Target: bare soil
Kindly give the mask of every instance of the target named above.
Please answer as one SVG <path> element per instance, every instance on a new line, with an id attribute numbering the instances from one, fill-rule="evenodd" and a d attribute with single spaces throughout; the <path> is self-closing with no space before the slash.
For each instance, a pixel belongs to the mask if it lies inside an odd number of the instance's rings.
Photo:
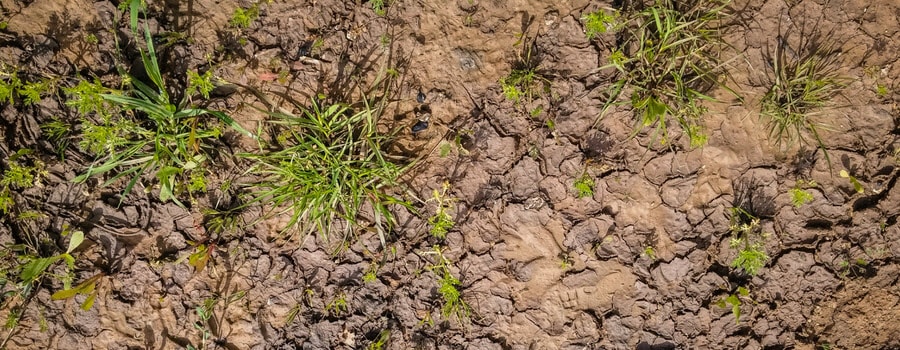
<path id="1" fill-rule="evenodd" d="M 596 123 L 610 78 L 595 70 L 606 62 L 610 47 L 586 38 L 580 18 L 586 12 L 614 4 L 588 1 L 397 0 L 389 3 L 385 16 L 374 14 L 371 3 L 331 0 L 263 2 L 259 18 L 243 31 L 228 25 L 234 9 L 252 3 L 232 0 L 150 1 L 150 19 L 142 19 L 154 33 L 179 32 L 188 36 L 160 53 L 167 76 L 176 81 L 185 70 L 214 67 L 217 76 L 267 92 L 276 91 L 305 96 L 345 92 L 357 76 L 370 80 L 385 61 L 398 70 L 404 81 L 383 128 L 403 127 L 391 153 L 418 162 L 404 176 L 403 197 L 426 199 L 447 180 L 456 199 L 455 226 L 443 242 L 429 236 L 426 221 L 434 203 L 416 201 L 420 214 L 397 209 L 399 224 L 384 249 L 374 232 L 365 231 L 336 257 L 316 236 L 302 242 L 278 235 L 279 220 L 258 223 L 220 240 L 208 268 L 197 274 L 183 259 L 206 234 L 200 209 L 224 194 L 215 193 L 184 209 L 138 190 L 117 207 L 120 188 L 70 182 L 92 162 L 73 148 L 62 161 L 38 126 L 54 117 L 75 118 L 61 95 L 48 97 L 38 106 L 3 103 L 0 113 L 0 169 L 18 148 L 32 148 L 42 155 L 50 175 L 40 186 L 16 194 L 19 204 L 46 214 L 36 227 L 63 246 L 59 233 L 63 224 L 84 228 L 88 243 L 78 250 L 77 282 L 106 271 L 100 298 L 88 312 L 77 308 L 83 298 L 53 302 L 49 296 L 63 287 L 55 281 L 44 283 L 6 346 L 11 349 L 180 349 L 203 344 L 201 328 L 209 329 L 208 349 L 362 349 L 375 343 L 384 330 L 390 333 L 385 349 L 900 349 L 900 225 L 900 188 L 897 184 L 900 125 L 900 3 L 894 0 L 737 0 L 732 4 L 735 23 L 726 29 L 731 86 L 743 100 L 719 90 L 704 123 L 710 132 L 707 146 L 692 150 L 673 125 L 672 147 L 658 147 L 648 132 L 632 138 L 633 118 L 624 106 Z M 115 36 L 120 36 L 127 57 L 136 57 L 124 19 L 116 22 L 118 2 L 77 0 L 1 0 L 0 15 L 8 25 L 0 31 L 0 61 L 32 76 L 98 77 L 107 82 L 117 82 Z M 834 170 L 815 147 L 776 148 L 769 139 L 757 103 L 767 89 L 767 55 L 780 35 L 797 46 L 804 36 L 826 35 L 840 43 L 840 73 L 849 80 L 845 91 L 816 118 L 830 127 L 823 134 Z M 737 251 L 730 247 L 729 210 L 749 197 L 760 211 L 769 261 L 755 277 L 729 267 Z M 498 81 L 512 70 L 523 37 L 534 40 L 553 93 L 521 106 L 504 98 Z M 425 253 L 440 243 L 473 313 L 465 320 L 442 317 L 437 277 L 425 268 L 433 262 Z M 247 105 L 256 102 L 252 93 L 242 90 L 212 102 L 252 129 L 263 116 Z M 796 209 L 787 191 L 800 179 L 816 180 L 812 202 Z M 218 161 L 217 183 L 241 179 L 245 162 L 226 157 Z M 423 92 L 432 113 L 427 130 L 413 134 L 417 92 Z M 716 303 L 736 292 L 738 285 L 748 289 L 739 318 Z M 593 197 L 578 198 L 572 183 L 586 171 L 596 182 Z M 9 244 L 22 240 L 20 228 L 0 218 L 0 240 Z M 202 323 L 194 310 L 210 297 L 220 298 L 209 321 Z M 234 153 L 252 149 L 253 141 L 235 136 L 227 143 Z M 836 173 L 845 168 L 866 189 L 862 194 Z M 381 264 L 374 282 L 361 279 L 375 261 Z M 329 303 L 344 298 L 346 312 L 328 311 Z M 544 111 L 535 119 L 527 112 L 537 105 Z M 888 87 L 887 95 L 877 95 L 876 83 Z M 452 146 L 442 157 L 441 142 Z"/>

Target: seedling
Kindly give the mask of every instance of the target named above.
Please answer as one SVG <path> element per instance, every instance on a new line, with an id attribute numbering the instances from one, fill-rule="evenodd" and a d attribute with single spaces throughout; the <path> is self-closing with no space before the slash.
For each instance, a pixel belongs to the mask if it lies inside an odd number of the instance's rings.
<path id="1" fill-rule="evenodd" d="M 584 30 L 588 40 L 592 40 L 593 39 L 601 34 L 607 33 L 607 31 L 617 31 L 622 29 L 624 23 L 620 21 L 621 14 L 618 10 L 611 13 L 601 9 L 595 10 L 597 11 L 587 13 L 581 18 L 584 23 Z"/>
<path id="2" fill-rule="evenodd" d="M 436 259 L 435 263 L 425 268 L 433 273 L 439 278 L 438 283 L 439 286 L 438 291 L 442 299 L 442 303 L 441 312 L 443 317 L 456 316 L 457 320 L 461 323 L 463 319 L 468 318 L 471 313 L 471 309 L 467 303 L 463 300 L 459 288 L 461 285 L 460 281 L 451 272 L 452 264 L 443 254 L 442 249 L 438 246 L 434 246 L 432 252 L 425 252 L 422 254 L 432 255 Z"/>
<path id="3" fill-rule="evenodd" d="M 749 290 L 744 287 L 737 287 L 737 293 L 728 295 L 726 298 L 721 299 L 717 301 L 716 305 L 722 308 L 731 308 L 732 313 L 735 317 L 736 323 L 740 323 L 739 322 L 741 314 L 740 306 L 742 306 L 741 297 L 749 297 Z"/>
<path id="4" fill-rule="evenodd" d="M 791 196 L 791 203 L 795 206 L 793 207 L 799 208 L 805 204 L 811 202 L 814 198 L 811 192 L 805 189 L 818 186 L 814 180 L 807 181 L 800 179 L 802 180 L 798 180 L 794 188 L 790 189 L 789 192 Z"/>
<path id="5" fill-rule="evenodd" d="M 755 276 L 759 271 L 768 261 L 769 257 L 766 253 L 760 240 L 765 237 L 760 232 L 760 220 L 741 208 L 731 208 L 730 228 L 732 235 L 730 242 L 731 248 L 739 250 L 730 267 L 741 269 L 751 276 Z"/>
<path id="6" fill-rule="evenodd" d="M 580 198 L 592 197 L 594 194 L 594 189 L 595 183 L 592 176 L 591 177 L 586 170 L 579 178 L 575 180 L 574 184 L 574 188 L 577 194 L 577 197 Z"/>
<path id="7" fill-rule="evenodd" d="M 327 306 L 326 304 L 325 312 L 330 314 L 336 317 L 348 311 L 348 305 L 346 299 L 345 293 L 341 293 L 333 299 Z"/>
<path id="8" fill-rule="evenodd" d="M 433 191 L 431 201 L 435 202 L 437 207 L 435 214 L 428 219 L 428 222 L 431 227 L 430 233 L 435 237 L 439 239 L 444 239 L 447 233 L 455 225 L 453 218 L 450 214 L 453 209 L 454 198 L 447 198 L 447 193 L 450 188 L 449 182 L 444 182 L 440 191 L 436 189 Z"/>
<path id="9" fill-rule="evenodd" d="M 533 101 L 536 96 L 542 93 L 549 94 L 550 90 L 550 80 L 545 77 L 545 72 L 540 69 L 540 58 L 537 52 L 537 48 L 533 39 L 530 40 L 524 36 L 516 43 L 522 45 L 522 52 L 517 55 L 517 58 L 509 75 L 501 78 L 499 82 L 504 96 L 518 105 L 524 99 L 528 102 Z"/>
<path id="10" fill-rule="evenodd" d="M 857 193 L 861 194 L 865 192 L 863 185 L 858 181 L 858 179 L 851 175 L 845 170 L 841 170 L 839 174 L 841 178 L 847 178 Z"/>
<path id="11" fill-rule="evenodd" d="M 720 61 L 718 54 L 725 45 L 721 38 L 718 26 L 726 15 L 723 11 L 729 1 L 704 0 L 686 3 L 669 0 L 656 0 L 651 5 L 638 9 L 628 9 L 617 16 L 605 14 L 595 19 L 593 29 L 605 28 L 620 31 L 621 42 L 609 57 L 609 63 L 600 69 L 614 68 L 618 73 L 617 81 L 609 87 L 607 100 L 602 108 L 598 121 L 616 104 L 630 103 L 636 119 L 636 125 L 632 137 L 642 130 L 655 125 L 654 139 L 658 138 L 661 144 L 668 144 L 668 123 L 670 118 L 677 122 L 688 137 L 692 147 L 699 147 L 705 144 L 707 139 L 701 119 L 707 110 L 701 101 L 715 101 L 705 92 L 717 85 L 731 91 L 721 81 L 720 76 L 724 74 L 724 63 Z M 623 92 L 631 96 L 626 101 L 618 101 Z M 610 16 L 616 20 L 617 25 L 609 26 Z"/>

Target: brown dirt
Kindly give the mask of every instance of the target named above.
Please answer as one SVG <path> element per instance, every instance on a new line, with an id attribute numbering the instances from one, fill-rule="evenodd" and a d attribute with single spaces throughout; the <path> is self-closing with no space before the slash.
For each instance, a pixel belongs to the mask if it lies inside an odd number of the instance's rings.
<path id="1" fill-rule="evenodd" d="M 441 318 L 437 278 L 425 269 L 433 240 L 422 217 L 398 210 L 401 225 L 385 250 L 372 233 L 365 233 L 344 252 L 333 258 L 315 237 L 302 243 L 277 237 L 277 223 L 259 224 L 221 242 L 208 268 L 198 275 L 182 258 L 192 251 L 189 243 L 205 236 L 199 209 L 159 203 L 140 190 L 117 208 L 116 189 L 68 182 L 90 162 L 77 154 L 59 161 L 37 127 L 54 115 L 70 116 L 58 98 L 48 98 L 38 107 L 2 103 L 0 153 L 7 155 L 24 146 L 44 152 L 50 175 L 42 186 L 16 195 L 46 217 L 36 225 L 56 240 L 63 223 L 86 229 L 89 244 L 79 250 L 78 281 L 105 270 L 101 297 L 90 311 L 78 310 L 77 300 L 50 301 L 61 283 L 44 284 L 7 345 L 11 349 L 174 349 L 202 343 L 195 308 L 211 297 L 235 298 L 214 308 L 208 349 L 357 349 L 373 344 L 382 330 L 390 330 L 389 349 L 663 349 L 686 348 L 733 349 L 885 349 L 900 348 L 900 298 L 898 260 L 900 253 L 900 188 L 897 184 L 900 83 L 900 7 L 895 0 L 739 0 L 734 4 L 739 22 L 728 30 L 733 84 L 743 103 L 720 91 L 707 118 L 709 145 L 689 150 L 676 131 L 673 150 L 654 148 L 647 132 L 629 139 L 633 121 L 626 110 L 614 112 L 594 127 L 608 79 L 594 72 L 609 52 L 585 38 L 580 19 L 583 12 L 610 4 L 585 1 L 391 1 L 387 16 L 375 16 L 369 3 L 329 0 L 273 2 L 263 5 L 260 18 L 240 34 L 249 40 L 240 44 L 227 23 L 233 10 L 247 1 L 189 1 L 151 1 L 150 30 L 187 32 L 191 39 L 163 53 L 170 72 L 214 64 L 217 76 L 266 91 L 286 91 L 299 96 L 347 93 L 355 73 L 371 77 L 390 59 L 403 76 L 399 100 L 391 105 L 392 127 L 404 127 L 393 153 L 421 160 L 404 178 L 413 196 L 426 198 L 445 181 L 451 182 L 457 224 L 442 244 L 474 314 L 465 322 Z M 766 91 L 765 56 L 780 27 L 793 34 L 785 38 L 795 44 L 803 33 L 826 33 L 841 42 L 840 71 L 851 82 L 833 107 L 817 117 L 832 127 L 824 134 L 835 169 L 848 169 L 867 190 L 858 195 L 847 180 L 831 173 L 821 151 L 781 150 L 769 142 L 756 103 Z M 114 35 L 127 36 L 124 21 L 115 22 L 116 1 L 1 0 L 0 15 L 9 25 L 0 32 L 0 60 L 28 74 L 93 75 L 116 82 Z M 756 277 L 732 271 L 728 210 L 748 194 L 764 213 L 765 249 L 772 258 Z M 554 96 L 518 107 L 503 97 L 498 82 L 512 67 L 522 32 L 536 41 Z M 256 100 L 244 91 L 216 101 L 249 128 L 264 116 L 245 105 Z M 817 181 L 813 203 L 794 209 L 788 191 L 799 177 Z M 418 90 L 426 93 L 432 114 L 428 130 L 412 135 Z M 715 304 L 742 285 L 749 289 L 738 323 L 731 311 Z M 594 197 L 578 199 L 572 185 L 586 168 L 596 182 Z M 553 132 L 524 112 L 539 103 L 556 124 Z M 238 179 L 245 165 L 225 160 L 218 180 Z M 21 238 L 8 219 L 0 219 L 0 239 L 11 243 Z M 363 283 L 362 276 L 374 260 L 383 262 L 375 282 Z M 329 314 L 326 306 L 343 295 L 348 312 Z M 441 158 L 437 145 L 461 139 L 462 143 Z M 891 90 L 886 98 L 875 94 L 876 79 Z M 390 52 L 380 43 L 383 34 L 390 34 Z M 237 140 L 234 147 L 251 147 L 249 140 Z M 287 71 L 285 84 L 272 79 Z M 96 45 L 84 38 L 95 33 Z"/>

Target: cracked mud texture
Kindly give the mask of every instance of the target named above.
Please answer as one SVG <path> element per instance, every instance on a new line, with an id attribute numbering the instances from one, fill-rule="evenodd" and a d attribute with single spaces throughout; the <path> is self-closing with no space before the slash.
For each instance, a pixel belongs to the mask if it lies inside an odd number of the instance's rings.
<path id="1" fill-rule="evenodd" d="M 47 215 L 35 225 L 57 239 L 64 223 L 84 228 L 88 241 L 79 251 L 77 282 L 102 270 L 111 272 L 93 309 L 80 311 L 82 299 L 52 302 L 50 295 L 63 287 L 58 281 L 44 284 L 7 345 L 11 349 L 179 349 L 204 343 L 197 325 L 210 330 L 207 348 L 250 349 L 359 349 L 373 344 L 388 329 L 388 349 L 815 349 L 900 349 L 900 245 L 898 168 L 900 76 L 900 5 L 896 1 L 738 0 L 732 4 L 737 22 L 726 31 L 732 88 L 744 98 L 743 102 L 720 90 L 705 119 L 710 144 L 691 150 L 676 127 L 670 127 L 672 148 L 659 147 L 646 131 L 631 139 L 633 117 L 620 107 L 596 124 L 610 79 L 595 69 L 605 64 L 610 48 L 586 39 L 580 18 L 586 12 L 613 4 L 588 1 L 393 1 L 384 17 L 374 14 L 370 2 L 274 0 L 261 6 L 260 17 L 238 34 L 227 24 L 234 9 L 250 1 L 150 1 L 150 19 L 140 21 L 154 32 L 186 32 L 190 38 L 161 52 L 164 69 L 172 75 L 212 63 L 218 76 L 265 91 L 285 91 L 274 79 L 285 71 L 290 91 L 303 96 L 347 92 L 356 73 L 385 58 L 385 34 L 404 82 L 384 129 L 403 127 L 392 153 L 420 161 L 404 177 L 405 186 L 418 198 L 426 198 L 445 181 L 450 182 L 456 225 L 441 244 L 473 314 L 465 321 L 442 317 L 438 278 L 427 269 L 435 239 L 428 236 L 427 216 L 397 210 L 399 225 L 387 249 L 367 230 L 342 253 L 332 256 L 318 236 L 299 242 L 278 236 L 278 220 L 250 225 L 215 248 L 209 267 L 199 274 L 182 259 L 205 234 L 199 209 L 161 203 L 137 190 L 119 207 L 116 189 L 69 182 L 91 162 L 83 155 L 59 160 L 38 126 L 67 111 L 60 96 L 47 98 L 37 107 L 2 104 L 0 151 L 6 156 L 25 146 L 41 151 L 50 173 L 43 186 L 17 193 L 17 198 Z M 95 75 L 107 82 L 117 82 L 114 36 L 127 37 L 124 22 L 116 22 L 118 1 L 1 0 L 0 60 L 25 72 L 58 76 Z M 779 34 L 779 26 L 797 32 L 829 33 L 839 42 L 841 74 L 849 79 L 844 93 L 817 117 L 830 127 L 823 131 L 834 171 L 819 150 L 804 148 L 781 149 L 771 144 L 756 104 L 767 89 L 765 53 Z M 553 94 L 518 106 L 505 98 L 497 81 L 511 71 L 522 32 L 534 39 Z M 737 251 L 730 246 L 729 210 L 736 205 L 751 209 L 760 216 L 768 262 L 755 277 L 730 268 Z M 253 128 L 265 115 L 245 106 L 255 98 L 246 92 L 213 99 L 213 106 L 230 112 L 244 127 Z M 788 193 L 798 179 L 815 180 L 811 203 L 795 208 Z M 431 113 L 429 129 L 413 134 L 419 90 L 426 94 Z M 739 318 L 716 304 L 742 286 L 748 289 Z M 217 171 L 220 182 L 240 179 L 244 170 L 239 161 L 227 161 Z M 572 184 L 586 172 L 595 181 L 594 194 L 580 199 Z M 199 319 L 195 309 L 212 296 L 231 302 L 217 304 L 209 321 Z M 0 237 L 7 244 L 20 239 L 19 232 L 3 220 Z M 526 112 L 539 105 L 554 123 L 552 130 Z M 852 172 L 866 190 L 859 194 L 837 170 Z M 237 139 L 229 145 L 236 150 L 251 150 L 253 141 Z M 886 97 L 876 95 L 873 78 L 890 89 Z M 380 263 L 375 280 L 362 280 L 375 261 Z M 347 309 L 338 313 L 328 306 L 343 299 Z M 214 193 L 204 203 L 215 202 L 228 194 Z M 259 209 L 250 209 L 249 221 L 259 217 Z M 442 142 L 453 147 L 440 157 Z M 875 78 L 865 72 L 877 66 Z"/>

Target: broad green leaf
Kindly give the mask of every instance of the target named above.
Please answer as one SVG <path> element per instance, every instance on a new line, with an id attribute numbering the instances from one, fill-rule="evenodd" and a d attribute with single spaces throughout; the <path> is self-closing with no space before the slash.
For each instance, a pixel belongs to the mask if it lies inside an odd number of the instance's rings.
<path id="1" fill-rule="evenodd" d="M 83 242 L 84 238 L 84 234 L 83 232 L 79 230 L 80 231 L 74 231 L 71 236 L 68 248 L 66 252 L 66 253 L 70 253 L 75 249 Z"/>
<path id="2" fill-rule="evenodd" d="M 23 282 L 27 283 L 31 283 L 36 279 L 51 265 L 60 259 L 60 256 L 53 256 L 55 257 L 43 258 L 39 258 L 32 260 L 25 264 L 20 274 L 20 278 Z"/>

